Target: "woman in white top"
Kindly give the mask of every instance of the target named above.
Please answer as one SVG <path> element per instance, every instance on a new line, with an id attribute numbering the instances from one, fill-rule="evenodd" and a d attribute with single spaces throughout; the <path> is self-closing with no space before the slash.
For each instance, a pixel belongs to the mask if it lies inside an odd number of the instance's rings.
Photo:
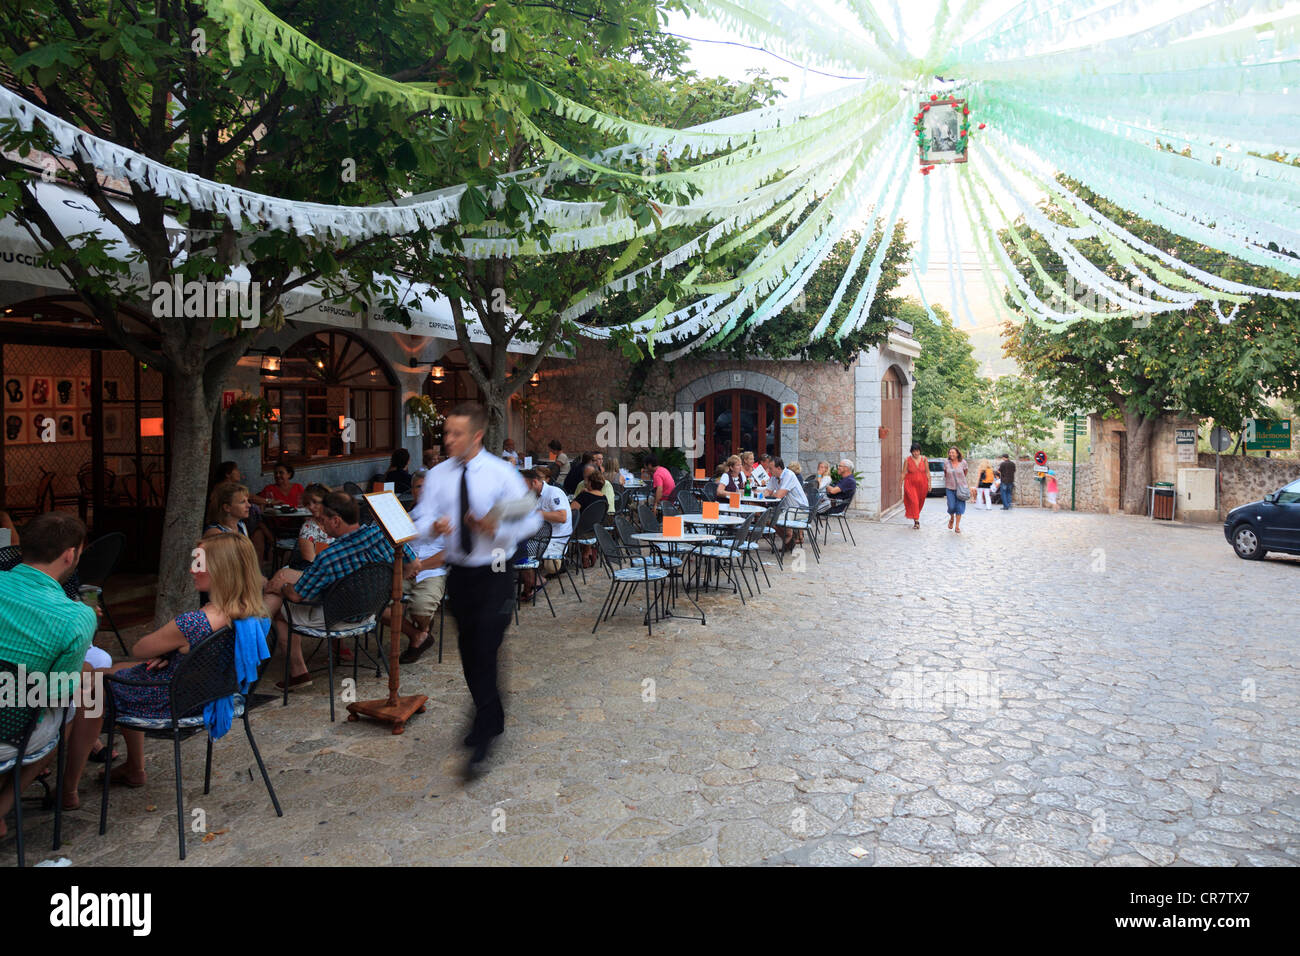
<path id="1" fill-rule="evenodd" d="M 820 461 L 817 466 L 818 487 L 822 492 L 831 483 L 830 468 L 829 462 L 825 461 Z"/>
<path id="2" fill-rule="evenodd" d="M 308 564 L 334 540 L 323 528 L 320 523 L 323 499 L 330 491 L 322 484 L 311 484 L 303 491 L 302 504 L 312 514 L 303 524 L 299 532 L 298 541 L 299 556 L 304 564 Z"/>

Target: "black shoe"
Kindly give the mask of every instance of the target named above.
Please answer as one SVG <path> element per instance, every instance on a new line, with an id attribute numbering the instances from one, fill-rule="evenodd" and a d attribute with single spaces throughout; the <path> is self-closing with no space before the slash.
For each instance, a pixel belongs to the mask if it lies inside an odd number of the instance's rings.
<path id="1" fill-rule="evenodd" d="M 482 762 L 487 757 L 490 745 L 488 740 L 478 742 L 475 746 L 469 761 L 470 767 Z"/>
<path id="2" fill-rule="evenodd" d="M 472 732 L 464 738 L 463 743 L 464 747 L 475 747 L 477 742 L 475 735 Z"/>

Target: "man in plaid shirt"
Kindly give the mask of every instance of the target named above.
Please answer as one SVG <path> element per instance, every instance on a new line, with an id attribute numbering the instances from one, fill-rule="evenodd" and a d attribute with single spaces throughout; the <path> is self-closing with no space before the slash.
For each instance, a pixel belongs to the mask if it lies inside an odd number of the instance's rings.
<path id="1" fill-rule="evenodd" d="M 289 639 L 290 670 L 289 689 L 309 686 L 311 681 L 297 633 L 290 636 L 288 619 L 278 614 L 284 601 L 299 602 L 317 601 L 330 586 L 369 563 L 392 564 L 393 548 L 379 523 L 359 526 L 359 504 L 345 492 L 331 492 L 322 503 L 321 527 L 335 540 L 301 573 L 286 569 L 276 574 L 268 584 L 265 599 L 281 641 Z M 323 607 L 317 605 L 293 608 L 294 623 L 322 629 L 325 623 Z M 416 556 L 408 545 L 402 545 L 409 577 L 418 571 Z M 283 682 L 277 682 L 277 689 L 284 689 Z"/>

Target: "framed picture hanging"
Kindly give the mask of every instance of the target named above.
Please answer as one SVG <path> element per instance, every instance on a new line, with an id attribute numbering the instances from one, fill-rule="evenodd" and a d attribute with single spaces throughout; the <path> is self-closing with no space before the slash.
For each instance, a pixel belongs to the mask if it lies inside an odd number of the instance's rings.
<path id="1" fill-rule="evenodd" d="M 28 428 L 25 414 L 21 412 L 16 414 L 12 413 L 6 415 L 4 421 L 4 434 L 6 442 L 11 445 L 26 444 Z"/>
<path id="2" fill-rule="evenodd" d="M 53 406 L 53 388 L 51 376 L 28 376 L 29 408 L 47 408 Z"/>
<path id="3" fill-rule="evenodd" d="M 966 101 L 959 98 L 935 98 L 921 104 L 914 118 L 914 131 L 918 141 L 919 161 L 921 166 L 966 162 L 969 139 L 969 119 L 970 111 Z"/>
<path id="4" fill-rule="evenodd" d="M 28 405 L 27 379 L 23 376 L 5 376 L 3 385 L 5 396 L 5 403 L 6 409 L 26 409 Z"/>

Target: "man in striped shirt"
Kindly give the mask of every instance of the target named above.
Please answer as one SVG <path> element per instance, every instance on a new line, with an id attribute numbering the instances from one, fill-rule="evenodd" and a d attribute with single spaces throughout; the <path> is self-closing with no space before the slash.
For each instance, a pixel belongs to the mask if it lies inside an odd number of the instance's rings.
<path id="1" fill-rule="evenodd" d="M 15 697 L 0 691 L 0 707 L 28 707 L 37 702 L 26 700 L 28 690 L 43 680 L 45 704 L 61 706 L 70 702 L 59 698 L 59 689 L 75 690 L 98 623 L 93 609 L 66 596 L 61 585 L 75 570 L 85 544 L 86 528 L 78 518 L 65 512 L 50 512 L 36 516 L 25 528 L 22 536 L 23 562 L 7 572 L 0 573 L 0 659 L 21 667 L 26 679 L 13 687 Z M 57 716 L 47 710 L 41 716 L 27 745 L 28 755 L 55 741 L 59 729 Z M 76 760 L 70 755 L 90 753 L 90 740 L 82 747 L 70 745 L 64 793 L 75 795 L 85 759 Z M 14 794 L 9 773 L 0 784 L 0 836 L 6 832 L 2 817 L 13 807 Z M 47 757 L 28 766 L 21 772 L 21 788 L 29 785 L 54 756 L 53 749 Z M 16 757 L 16 748 L 0 743 L 0 762 Z"/>

